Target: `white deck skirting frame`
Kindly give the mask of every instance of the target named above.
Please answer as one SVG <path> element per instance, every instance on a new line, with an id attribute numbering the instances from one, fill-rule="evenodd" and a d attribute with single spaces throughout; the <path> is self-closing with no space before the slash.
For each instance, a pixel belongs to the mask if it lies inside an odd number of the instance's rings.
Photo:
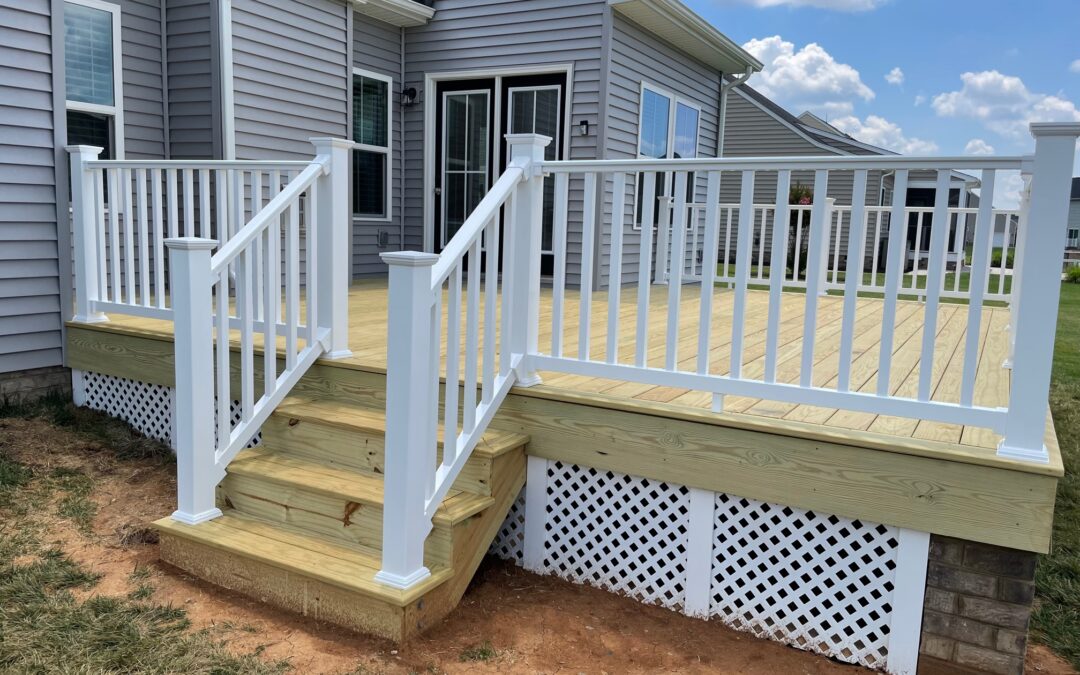
<path id="1" fill-rule="evenodd" d="M 846 518 L 530 456 L 526 486 L 504 522 L 489 552 L 539 574 L 552 574 L 706 620 L 719 620 L 735 629 L 851 663 L 899 674 L 916 673 L 930 534 Z"/>

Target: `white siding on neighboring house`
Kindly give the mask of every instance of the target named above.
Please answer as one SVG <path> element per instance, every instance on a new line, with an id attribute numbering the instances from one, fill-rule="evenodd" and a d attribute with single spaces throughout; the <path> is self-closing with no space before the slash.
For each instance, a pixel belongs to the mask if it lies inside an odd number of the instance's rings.
<path id="1" fill-rule="evenodd" d="M 60 265 L 57 225 L 52 44 L 52 22 L 50 0 L 0 0 L 0 373 L 62 364 Z"/>
<path id="2" fill-rule="evenodd" d="M 220 129 L 219 56 L 217 52 L 216 18 L 218 10 L 218 0 L 164 0 L 166 7 L 167 63 L 170 157 L 176 159 L 221 158 Z"/>
<path id="3" fill-rule="evenodd" d="M 721 73 L 683 54 L 619 15 L 615 14 L 612 34 L 608 96 L 607 139 L 605 158 L 636 158 L 638 150 L 638 129 L 642 82 L 650 84 L 700 108 L 697 157 L 716 157 L 719 97 Z M 633 228 L 633 213 L 636 196 L 633 181 L 629 181 L 622 262 L 623 280 L 629 282 L 636 279 L 640 247 L 639 231 Z M 605 227 L 601 241 L 599 275 L 605 286 L 609 267 L 610 227 Z M 605 225 L 610 223 L 612 186 L 609 179 L 605 194 Z M 705 185 L 703 180 L 698 180 L 695 200 L 705 201 Z"/>
<path id="4" fill-rule="evenodd" d="M 240 159 L 311 159 L 314 149 L 307 139 L 314 136 L 348 137 L 348 90 L 347 7 L 339 0 L 234 0 L 232 7 L 233 73 L 236 157 Z"/>
<path id="5" fill-rule="evenodd" d="M 1080 200 L 1075 199 L 1070 202 L 1069 214 L 1067 224 L 1067 230 L 1080 230 Z"/>
<path id="6" fill-rule="evenodd" d="M 393 78 L 393 87 L 390 93 L 390 115 L 392 171 L 390 177 L 392 186 L 390 204 L 392 217 L 387 221 L 355 220 L 353 228 L 353 245 L 352 274 L 357 275 L 386 274 L 386 267 L 379 257 L 379 252 L 401 250 L 400 224 L 402 216 L 401 201 L 401 108 L 400 104 L 402 87 L 401 76 L 401 28 L 353 12 L 353 38 L 352 67 Z M 380 231 L 387 234 L 386 245 L 380 249 L 378 242 Z"/>
<path id="7" fill-rule="evenodd" d="M 423 92 L 425 73 L 470 70 L 487 70 L 557 64 L 573 64 L 572 97 L 570 101 L 571 126 L 588 119 L 592 130 L 589 136 L 570 134 L 569 159 L 592 159 L 596 157 L 597 129 L 601 80 L 601 37 L 606 4 L 601 0 L 568 3 L 563 0 L 436 0 L 436 14 L 430 24 L 406 30 L 406 87 L 415 87 L 420 93 L 418 103 L 407 110 L 405 126 L 406 140 L 406 248 L 420 250 L 424 244 L 424 109 L 434 92 Z M 581 180 L 571 183 L 570 222 L 581 223 Z M 568 237 L 570 251 L 575 256 L 569 273 L 576 274 L 576 251 L 580 250 L 580 227 L 571 227 Z"/>

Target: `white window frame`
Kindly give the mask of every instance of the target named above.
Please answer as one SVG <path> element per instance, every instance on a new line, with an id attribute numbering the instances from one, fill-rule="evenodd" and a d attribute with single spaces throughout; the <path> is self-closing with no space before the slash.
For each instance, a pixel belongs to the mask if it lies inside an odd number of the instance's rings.
<path id="1" fill-rule="evenodd" d="M 637 158 L 642 160 L 642 122 L 644 115 L 645 92 L 650 91 L 669 100 L 669 111 L 667 135 L 667 152 L 664 159 L 672 159 L 674 155 L 674 147 L 677 109 L 680 104 L 693 109 L 697 112 L 697 123 L 694 140 L 695 158 L 700 147 L 700 139 L 702 119 L 702 109 L 700 105 L 688 99 L 679 96 L 663 88 L 643 80 L 640 86 L 638 120 Z M 633 229 L 640 230 L 640 216 L 637 205 L 637 198 L 635 194 L 634 202 Z M 665 187 L 666 191 L 673 194 L 674 182 L 669 180 Z M 658 226 L 654 222 L 654 229 Z"/>
<path id="2" fill-rule="evenodd" d="M 447 176 L 450 172 L 446 168 L 448 160 L 448 135 L 445 129 L 445 121 L 448 117 L 448 97 L 462 95 L 469 96 L 482 94 L 488 99 L 485 107 L 486 125 L 490 131 L 492 122 L 491 99 L 495 94 L 490 89 L 474 89 L 472 90 L 460 90 L 444 91 L 439 102 L 442 109 L 442 117 L 444 124 L 441 142 L 441 166 L 437 167 L 441 174 L 442 199 L 440 201 L 440 230 L 437 234 L 440 238 L 440 249 L 445 247 L 451 237 L 447 237 L 447 217 L 448 201 L 446 197 L 447 191 Z M 484 172 L 486 191 L 492 186 L 492 167 L 489 162 L 485 167 Z M 481 172 L 466 169 L 457 172 L 467 175 Z M 492 148 L 488 147 L 487 151 L 489 159 L 492 155 Z M 487 141 L 490 145 L 493 139 L 490 134 Z M 466 221 L 471 213 L 465 215 Z"/>
<path id="3" fill-rule="evenodd" d="M 65 110 L 110 116 L 112 120 L 112 151 L 114 159 L 124 159 L 125 154 L 124 133 L 124 110 L 121 20 L 121 5 L 95 0 L 62 0 L 66 4 L 73 4 L 104 11 L 110 13 L 112 22 L 113 80 L 113 105 L 106 105 L 66 100 L 66 81 L 67 75 L 65 67 Z"/>
<path id="4" fill-rule="evenodd" d="M 354 150 L 368 151 L 385 155 L 386 177 L 385 216 L 374 216 L 352 213 L 353 220 L 357 222 L 376 222 L 385 223 L 393 220 L 393 186 L 394 169 L 393 154 L 394 136 L 392 110 L 392 101 L 394 97 L 394 81 L 392 77 L 364 69 L 353 67 L 352 72 L 353 78 L 360 76 L 385 82 L 387 86 L 386 116 L 387 124 L 387 143 L 386 147 L 365 144 L 354 141 Z M 350 82 L 350 86 L 355 86 L 355 82 Z M 350 213 L 352 207 L 350 198 Z"/>

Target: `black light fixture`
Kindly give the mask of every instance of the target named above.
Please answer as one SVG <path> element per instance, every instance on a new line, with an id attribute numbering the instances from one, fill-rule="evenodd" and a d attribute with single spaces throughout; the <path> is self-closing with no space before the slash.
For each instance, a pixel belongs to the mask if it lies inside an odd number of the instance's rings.
<path id="1" fill-rule="evenodd" d="M 579 122 L 580 136 L 589 136 L 589 123 L 588 119 L 584 119 Z"/>
<path id="2" fill-rule="evenodd" d="M 401 105 L 404 107 L 409 107 L 415 103 L 417 95 L 417 90 L 413 87 L 408 87 L 401 92 Z"/>

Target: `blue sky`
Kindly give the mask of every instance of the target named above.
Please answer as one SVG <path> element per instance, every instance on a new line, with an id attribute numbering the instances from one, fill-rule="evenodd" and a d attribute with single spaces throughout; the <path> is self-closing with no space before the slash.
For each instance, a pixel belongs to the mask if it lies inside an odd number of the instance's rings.
<path id="1" fill-rule="evenodd" d="M 808 108 L 859 139 L 910 154 L 989 154 L 1028 153 L 1033 146 L 1025 127 L 1028 121 L 1080 121 L 1080 0 L 726 0 L 686 0 L 689 5 L 723 32 L 767 63 L 765 72 L 752 76 L 750 83 L 796 114 Z"/>

